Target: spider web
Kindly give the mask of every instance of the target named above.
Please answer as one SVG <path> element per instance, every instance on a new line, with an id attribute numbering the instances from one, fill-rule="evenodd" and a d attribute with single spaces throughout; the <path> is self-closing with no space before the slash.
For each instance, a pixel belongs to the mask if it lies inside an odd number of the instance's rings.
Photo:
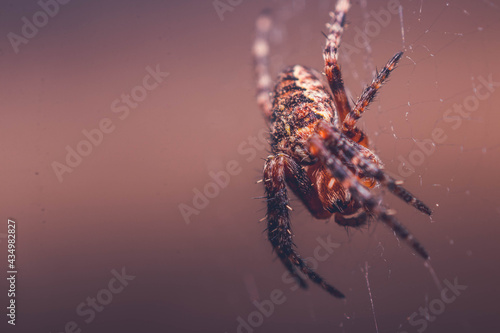
<path id="1" fill-rule="evenodd" d="M 348 16 L 348 26 L 342 38 L 340 62 L 348 93 L 353 102 L 381 67 L 399 50 L 405 51 L 402 61 L 360 122 L 361 126 L 370 137 L 373 149 L 384 161 L 387 172 L 396 178 L 404 180 L 407 188 L 431 205 L 435 214 L 430 221 L 411 212 L 395 198 L 385 194 L 384 203 L 397 209 L 400 221 L 420 220 L 425 226 L 409 228 L 416 230 L 421 240 L 429 236 L 429 223 L 443 226 L 432 228 L 442 233 L 432 239 L 436 244 L 433 251 L 438 255 L 446 254 L 453 248 L 460 253 L 459 258 L 475 258 L 473 245 L 463 243 L 463 233 L 467 233 L 467 216 L 472 212 L 466 208 L 476 206 L 486 212 L 484 224 L 500 215 L 499 195 L 488 177 L 495 172 L 491 166 L 498 162 L 493 156 L 500 154 L 500 136 L 493 124 L 499 124 L 499 116 L 494 112 L 500 93 L 494 90 L 470 112 L 457 113 L 455 106 L 463 108 L 476 96 L 478 90 L 486 81 L 500 82 L 500 73 L 495 66 L 500 48 L 496 36 L 499 26 L 496 22 L 500 13 L 500 3 L 488 0 L 478 1 L 455 1 L 401 0 L 397 15 L 392 13 L 388 24 L 383 26 L 379 23 L 381 30 L 362 45 L 352 43 L 375 20 L 373 14 L 387 8 L 389 1 L 373 1 L 361 0 L 354 4 Z M 274 0 L 278 13 L 278 28 L 274 38 L 276 52 L 273 51 L 272 66 L 277 73 L 284 65 L 299 63 L 321 69 L 322 63 L 320 57 L 324 41 L 320 38 L 311 38 L 324 31 L 323 22 L 316 22 L 333 6 L 332 1 Z M 353 267 L 346 262 L 353 261 L 359 263 L 358 273 L 366 282 L 365 288 L 369 294 L 375 325 L 377 302 L 371 297 L 377 287 L 368 280 L 368 269 L 383 263 L 389 281 L 402 283 L 391 278 L 393 265 L 385 253 L 386 243 L 377 240 L 376 233 L 370 227 L 369 238 L 373 238 L 363 257 L 349 257 L 342 262 L 345 267 Z M 442 279 L 457 273 L 437 268 L 437 275 L 429 265 L 427 289 L 420 297 L 423 304 L 427 304 L 440 288 Z M 354 329 L 354 308 L 346 307 L 345 320 L 340 325 L 343 331 Z M 399 327 L 389 327 L 394 331 L 416 330 L 401 318 Z M 296 214 L 309 228 L 312 220 L 304 209 Z M 466 225 L 458 231 L 454 230 L 453 223 Z M 456 209 L 456 204 L 464 204 L 464 209 Z M 442 133 L 438 141 L 434 133 Z"/>

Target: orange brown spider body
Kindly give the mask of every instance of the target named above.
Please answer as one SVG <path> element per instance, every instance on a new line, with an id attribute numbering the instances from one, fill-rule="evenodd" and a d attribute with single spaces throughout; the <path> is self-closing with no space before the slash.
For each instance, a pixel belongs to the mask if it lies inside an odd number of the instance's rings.
<path id="1" fill-rule="evenodd" d="M 280 74 L 273 89 L 269 72 L 269 49 L 268 38 L 271 27 L 270 17 L 266 14 L 257 20 L 257 37 L 253 48 L 257 77 L 257 100 L 270 124 L 271 155 L 267 158 L 264 168 L 264 179 L 267 207 L 268 238 L 281 261 L 302 287 L 306 287 L 305 281 L 297 272 L 302 271 L 311 280 L 336 297 L 343 298 L 343 294 L 325 281 L 305 263 L 294 249 L 289 212 L 290 208 L 287 187 L 297 195 L 315 218 L 324 219 L 333 215 L 337 224 L 348 227 L 355 227 L 365 224 L 371 215 L 392 229 L 397 236 L 423 258 L 427 260 L 429 256 L 423 247 L 404 226 L 395 219 L 394 212 L 380 205 L 380 199 L 368 190 L 377 184 L 384 186 L 395 195 L 422 212 L 431 215 L 431 209 L 402 187 L 400 183 L 386 174 L 378 157 L 369 149 L 367 137 L 355 124 L 375 96 L 378 90 L 394 69 L 402 55 L 401 51 L 393 56 L 362 94 L 353 108 L 349 105 L 337 60 L 338 49 L 345 22 L 345 16 L 350 6 L 349 0 L 338 0 L 335 12 L 330 13 L 332 21 L 327 27 L 329 31 L 323 55 L 325 63 L 325 72 L 330 92 L 323 84 L 314 70 L 298 65 L 289 67 Z"/>
<path id="2" fill-rule="evenodd" d="M 283 153 L 297 161 L 303 166 L 315 190 L 309 196 L 305 197 L 292 182 L 288 181 L 288 185 L 304 203 L 314 217 L 320 219 L 328 218 L 336 211 L 340 211 L 345 215 L 351 215 L 359 211 L 360 215 L 364 212 L 350 195 L 322 164 L 318 162 L 311 156 L 306 148 L 307 141 L 316 131 L 316 127 L 320 121 L 337 124 L 339 120 L 332 98 L 314 70 L 299 65 L 295 65 L 284 70 L 279 76 L 274 90 L 273 111 L 271 118 L 271 144 L 273 154 Z M 372 187 L 376 184 L 373 178 L 357 175 L 366 187 Z M 365 137 L 365 145 L 368 139 Z M 353 172 L 355 168 L 350 168 Z"/>

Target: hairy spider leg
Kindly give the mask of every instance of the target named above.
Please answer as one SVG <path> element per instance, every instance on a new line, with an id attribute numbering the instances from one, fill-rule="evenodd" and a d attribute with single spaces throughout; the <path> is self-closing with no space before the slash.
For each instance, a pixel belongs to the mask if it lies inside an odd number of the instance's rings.
<path id="1" fill-rule="evenodd" d="M 382 166 L 376 162 L 380 160 L 368 149 L 356 143 L 345 138 L 339 130 L 324 122 L 320 122 L 317 127 L 318 133 L 324 141 L 327 148 L 336 156 L 350 162 L 357 170 L 361 174 L 366 177 L 371 177 L 387 188 L 392 193 L 407 203 L 411 205 L 420 211 L 428 215 L 432 214 L 431 209 L 407 190 L 396 180 L 385 173 Z"/>
<path id="2" fill-rule="evenodd" d="M 277 254 L 279 258 L 285 266 L 291 275 L 295 277 L 301 287 L 306 288 L 307 286 L 304 280 L 297 274 L 296 267 L 305 274 L 310 280 L 319 285 L 330 294 L 338 298 L 346 297 L 338 290 L 324 281 L 323 278 L 307 265 L 294 249 L 293 236 L 290 220 L 289 211 L 290 210 L 286 184 L 286 178 L 287 168 L 292 171 L 289 167 L 292 163 L 296 163 L 292 159 L 284 154 L 278 154 L 267 159 L 264 168 L 264 179 L 267 203 L 268 238 Z"/>
<path id="3" fill-rule="evenodd" d="M 264 11 L 259 17 L 256 22 L 256 37 L 252 49 L 254 60 L 255 71 L 257 82 L 257 102 L 262 111 L 267 119 L 269 120 L 272 114 L 272 104 L 271 100 L 272 82 L 269 66 L 269 58 L 270 48 L 269 37 L 272 26 L 272 21 L 270 13 L 268 11 Z"/>
<path id="4" fill-rule="evenodd" d="M 287 184 L 292 190 L 302 201 L 314 217 L 320 219 L 325 219 L 331 217 L 332 213 L 332 209 L 328 209 L 333 205 L 325 199 L 327 196 L 325 192 L 329 190 L 325 184 L 329 181 L 326 179 L 318 179 L 324 176 L 329 177 L 329 173 L 326 169 L 320 170 L 317 168 L 305 170 L 305 169 L 291 158 L 288 158 L 286 165 L 285 174 Z M 311 183 L 311 174 L 316 174 L 316 183 Z"/>
<path id="5" fill-rule="evenodd" d="M 403 52 L 399 52 L 394 55 L 384 67 L 376 76 L 368 87 L 365 88 L 352 111 L 347 114 L 342 124 L 342 130 L 348 138 L 368 148 L 367 139 L 364 133 L 355 126 L 357 121 L 368 106 L 373 100 L 381 86 L 386 81 L 390 74 L 395 68 L 398 62 L 402 56 Z"/>
<path id="6" fill-rule="evenodd" d="M 350 0 L 341 0 L 337 2 L 335 11 L 330 13 L 332 21 L 326 25 L 328 30 L 326 45 L 323 52 L 323 57 L 325 62 L 325 66 L 324 70 L 332 93 L 335 107 L 339 115 L 341 123 L 351 110 L 345 90 L 340 68 L 338 62 L 338 50 L 340 43 L 341 36 L 344 30 L 346 15 L 350 7 Z"/>
<path id="7" fill-rule="evenodd" d="M 403 225 L 394 218 L 393 211 L 387 210 L 382 206 L 378 204 L 377 198 L 372 195 L 365 186 L 360 183 L 355 175 L 326 147 L 321 136 L 314 134 L 308 141 L 308 148 L 311 154 L 317 157 L 330 171 L 333 177 L 340 181 L 344 187 L 352 193 L 353 199 L 360 201 L 368 213 L 372 213 L 381 221 L 394 231 L 394 233 L 417 253 L 426 260 L 429 259 L 428 253 L 420 243 Z"/>

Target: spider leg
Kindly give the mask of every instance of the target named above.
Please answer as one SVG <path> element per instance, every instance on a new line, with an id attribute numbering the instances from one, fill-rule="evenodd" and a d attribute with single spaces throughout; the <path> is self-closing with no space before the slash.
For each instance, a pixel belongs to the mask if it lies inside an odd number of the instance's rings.
<path id="1" fill-rule="evenodd" d="M 390 74 L 395 68 L 398 62 L 402 56 L 403 52 L 399 52 L 394 55 L 384 67 L 377 75 L 369 86 L 365 88 L 352 111 L 348 113 L 343 122 L 342 127 L 342 131 L 352 140 L 360 144 L 365 138 L 364 133 L 355 127 L 357 121 L 376 95 L 382 84 L 386 81 Z"/>
<path id="2" fill-rule="evenodd" d="M 432 214 L 431 209 L 407 190 L 397 181 L 388 175 L 383 171 L 383 167 L 374 162 L 378 160 L 372 152 L 365 148 L 351 141 L 345 139 L 343 135 L 335 128 L 325 123 L 319 123 L 318 128 L 319 134 L 323 139 L 327 148 L 334 154 L 353 164 L 364 176 L 372 177 L 394 194 L 420 211 L 428 215 Z"/>
<path id="3" fill-rule="evenodd" d="M 321 199 L 322 194 L 317 186 L 314 186 L 305 169 L 291 158 L 287 160 L 285 174 L 287 184 L 292 190 L 302 201 L 314 217 L 321 219 L 330 217 L 332 214 Z"/>
<path id="4" fill-rule="evenodd" d="M 296 268 L 308 276 L 310 280 L 319 285 L 325 290 L 334 296 L 340 298 L 346 297 L 342 293 L 332 286 L 328 284 L 313 270 L 307 265 L 294 249 L 289 213 L 289 203 L 286 185 L 286 170 L 293 161 L 287 156 L 283 154 L 271 156 L 266 160 L 264 170 L 265 187 L 267 202 L 268 238 L 277 254 L 280 259 L 292 276 L 296 278 L 301 287 L 306 288 L 307 286 L 305 282 L 297 273 Z"/>
<path id="5" fill-rule="evenodd" d="M 270 48 L 269 37 L 272 25 L 272 20 L 270 14 L 266 11 L 259 16 L 256 22 L 256 37 L 252 48 L 257 84 L 257 103 L 262 110 L 268 121 L 272 113 L 271 90 L 272 92 L 272 81 L 269 68 L 269 56 Z"/>
<path id="6" fill-rule="evenodd" d="M 345 89 L 338 61 L 338 50 L 342 33 L 344 29 L 346 14 L 350 7 L 350 0 L 338 0 L 335 11 L 329 13 L 332 19 L 331 23 L 327 23 L 328 32 L 326 44 L 323 52 L 323 56 L 325 63 L 325 74 L 328 80 L 331 91 L 333 95 L 334 104 L 336 109 L 339 114 L 340 121 L 342 122 L 346 116 L 351 110 Z"/>
<path id="7" fill-rule="evenodd" d="M 319 135 L 312 135 L 308 142 L 308 148 L 311 154 L 319 159 L 330 171 L 335 178 L 342 183 L 342 185 L 352 193 L 353 197 L 363 205 L 367 211 L 372 213 L 381 221 L 394 231 L 396 235 L 422 257 L 427 260 L 429 256 L 426 250 L 402 224 L 395 219 L 391 210 L 387 210 L 382 206 L 377 204 L 376 198 L 370 193 L 368 189 L 361 184 L 357 178 L 347 167 L 343 165 L 340 159 L 327 149 L 322 139 Z"/>

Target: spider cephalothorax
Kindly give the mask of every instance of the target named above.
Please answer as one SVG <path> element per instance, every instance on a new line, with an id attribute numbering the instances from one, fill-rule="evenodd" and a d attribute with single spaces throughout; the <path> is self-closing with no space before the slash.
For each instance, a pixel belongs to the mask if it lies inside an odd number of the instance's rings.
<path id="1" fill-rule="evenodd" d="M 319 73 L 306 67 L 297 65 L 286 68 L 279 76 L 273 90 L 268 67 L 269 44 L 268 38 L 271 27 L 270 15 L 264 13 L 257 21 L 257 36 L 253 49 L 257 76 L 258 102 L 270 124 L 271 155 L 266 159 L 264 170 L 264 182 L 267 206 L 268 238 L 281 261 L 303 288 L 307 285 L 297 271 L 301 271 L 327 291 L 337 297 L 344 298 L 343 294 L 327 283 L 304 262 L 294 249 L 289 214 L 290 207 L 287 191 L 287 185 L 302 201 L 315 218 L 328 218 L 333 215 L 337 224 L 348 227 L 356 227 L 365 224 L 370 216 L 388 225 L 396 235 L 427 261 L 429 257 L 423 246 L 394 218 L 394 212 L 379 204 L 379 199 L 369 189 L 379 184 L 419 210 L 429 215 L 431 211 L 428 207 L 401 186 L 401 182 L 396 181 L 385 173 L 378 157 L 370 150 L 367 136 L 355 124 L 402 56 L 402 52 L 397 53 L 384 67 L 361 95 L 353 108 L 349 105 L 337 59 L 337 52 L 345 22 L 345 16 L 350 6 L 349 0 L 338 0 L 335 12 L 329 13 L 333 20 L 327 26 L 329 32 L 323 55 L 325 63 L 324 71 L 329 84 L 330 92 L 322 83 Z"/>

